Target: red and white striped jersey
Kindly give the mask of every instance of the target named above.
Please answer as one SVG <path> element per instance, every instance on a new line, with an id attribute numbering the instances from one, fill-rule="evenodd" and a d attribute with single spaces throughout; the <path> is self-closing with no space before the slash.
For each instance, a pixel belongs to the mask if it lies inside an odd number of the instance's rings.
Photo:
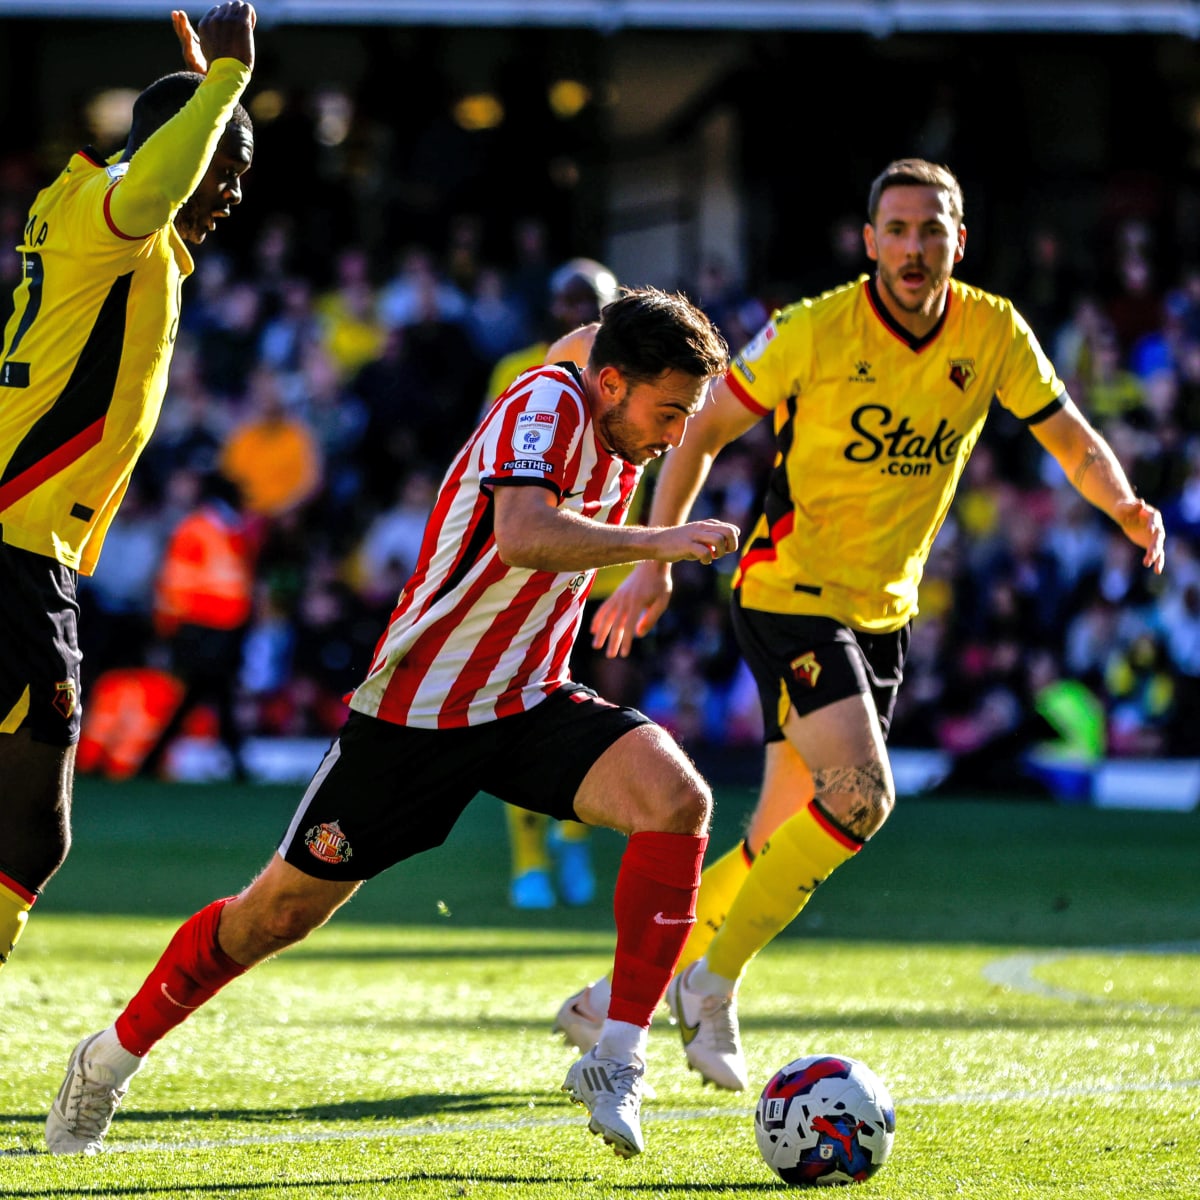
<path id="1" fill-rule="evenodd" d="M 561 506 L 603 523 L 621 525 L 642 470 L 605 449 L 598 441 L 578 375 L 563 365 L 539 367 L 520 376 L 499 398 L 448 470 L 429 518 L 416 568 L 402 591 L 367 676 L 349 700 L 352 709 L 399 724 L 423 728 L 454 728 L 478 724 L 529 710 L 570 679 L 568 660 L 595 571 L 558 573 L 505 566 L 498 555 L 493 530 L 493 486 L 544 486 L 555 490 Z"/>

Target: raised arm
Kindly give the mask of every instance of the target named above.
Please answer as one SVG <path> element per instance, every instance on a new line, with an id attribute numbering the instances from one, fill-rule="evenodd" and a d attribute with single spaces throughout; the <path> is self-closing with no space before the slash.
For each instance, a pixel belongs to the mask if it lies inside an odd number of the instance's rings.
<path id="1" fill-rule="evenodd" d="M 190 60 L 185 44 L 185 61 L 204 62 L 208 74 L 185 106 L 146 138 L 132 155 L 126 175 L 108 196 L 108 213 L 117 232 L 126 237 L 141 238 L 163 227 L 196 189 L 207 170 L 232 112 L 249 80 L 254 60 L 253 31 L 256 19 L 254 8 L 243 0 L 231 0 L 208 11 L 194 35 L 198 48 Z M 183 23 L 190 34 L 191 27 L 185 15 L 182 22 L 174 20 L 177 35 L 184 41 Z"/>
<path id="2" fill-rule="evenodd" d="M 712 519 L 674 527 L 609 526 L 558 506 L 554 491 L 537 485 L 501 486 L 494 488 L 494 534 L 500 558 L 509 566 L 551 572 L 583 571 L 618 564 L 643 561 L 672 562 L 686 559 L 708 563 L 737 549 L 739 532 L 735 526 Z"/>
<path id="3" fill-rule="evenodd" d="M 1142 564 L 1160 574 L 1165 564 L 1165 530 L 1160 512 L 1135 495 L 1122 467 L 1105 439 L 1090 424 L 1069 397 L 1063 407 L 1051 417 L 1030 427 L 1034 436 L 1059 464 L 1076 490 L 1091 503 L 1109 516 L 1132 542 L 1145 550 Z"/>

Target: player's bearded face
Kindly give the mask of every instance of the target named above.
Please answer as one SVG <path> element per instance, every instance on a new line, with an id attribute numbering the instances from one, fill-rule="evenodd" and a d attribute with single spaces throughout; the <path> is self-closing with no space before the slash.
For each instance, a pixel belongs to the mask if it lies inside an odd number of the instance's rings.
<path id="1" fill-rule="evenodd" d="M 949 195 L 941 189 L 930 186 L 897 186 L 884 191 L 873 227 L 873 257 L 877 261 L 880 286 L 898 309 L 916 315 L 930 315 L 938 311 L 955 263 L 960 258 L 965 230 L 951 212 Z"/>
<path id="2" fill-rule="evenodd" d="M 649 441 L 646 431 L 640 428 L 630 411 L 630 402 L 628 397 L 599 417 L 597 422 L 602 440 L 607 447 L 623 459 L 636 465 L 642 465 L 665 452 L 669 447 L 667 443 Z"/>
<path id="3" fill-rule="evenodd" d="M 642 465 L 660 456 L 682 441 L 688 419 L 698 410 L 703 401 L 706 382 L 672 369 L 656 380 L 628 383 L 622 398 L 597 415 L 596 423 L 602 444 L 624 459 L 636 465 Z"/>

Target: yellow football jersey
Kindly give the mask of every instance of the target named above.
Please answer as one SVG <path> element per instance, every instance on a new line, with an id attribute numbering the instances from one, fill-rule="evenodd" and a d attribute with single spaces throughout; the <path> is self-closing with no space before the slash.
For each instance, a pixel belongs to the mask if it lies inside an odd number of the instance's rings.
<path id="1" fill-rule="evenodd" d="M 981 431 L 993 397 L 1027 424 L 1044 419 L 1060 409 L 1066 391 L 1024 320 L 1009 301 L 952 279 L 944 315 L 927 337 L 915 338 L 888 315 L 871 278 L 866 277 L 778 312 L 733 361 L 726 382 L 751 411 L 773 414 L 777 454 L 767 485 L 764 510 L 746 544 L 735 581 L 745 607 L 774 612 L 822 615 L 868 633 L 898 630 L 918 611 L 918 588 L 930 548 L 950 506 L 959 479 Z"/>
<path id="2" fill-rule="evenodd" d="M 132 468 L 158 420 L 178 325 L 181 284 L 193 268 L 192 258 L 170 219 L 149 235 L 134 237 L 120 229 L 112 213 L 114 189 L 136 186 L 130 162 L 107 163 L 92 151 L 75 153 L 61 175 L 35 197 L 19 247 L 25 266 L 0 356 L 0 536 L 8 544 L 54 559 L 87 575 L 94 569 L 105 533 L 123 497 Z M 201 163 L 200 147 L 216 141 L 250 75 L 236 60 L 221 59 L 188 105 L 138 150 L 136 187 L 152 194 L 173 171 L 185 180 L 173 207 L 186 201 L 194 182 L 174 161 Z"/>

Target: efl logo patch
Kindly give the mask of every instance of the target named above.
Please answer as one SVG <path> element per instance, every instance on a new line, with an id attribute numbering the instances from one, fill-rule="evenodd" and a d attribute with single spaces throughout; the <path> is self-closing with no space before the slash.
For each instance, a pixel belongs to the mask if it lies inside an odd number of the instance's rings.
<path id="1" fill-rule="evenodd" d="M 69 720 L 75 711 L 77 700 L 77 695 L 74 683 L 71 679 L 54 684 L 56 693 L 52 701 L 53 706 L 65 720 Z"/>
<path id="2" fill-rule="evenodd" d="M 769 322 L 744 348 L 739 356 L 740 361 L 753 362 L 760 358 L 776 335 L 777 329 L 774 322 Z"/>
<path id="3" fill-rule="evenodd" d="M 559 414 L 546 412 L 523 412 L 518 415 L 512 442 L 513 449 L 519 455 L 541 455 L 552 445 Z"/>
<path id="4" fill-rule="evenodd" d="M 963 392 L 969 388 L 976 378 L 974 359 L 957 359 L 949 361 L 949 380 Z"/>
<path id="5" fill-rule="evenodd" d="M 810 651 L 791 661 L 789 666 L 795 679 L 811 688 L 815 688 L 822 669 L 813 652 Z"/>
<path id="6" fill-rule="evenodd" d="M 337 821 L 329 823 L 323 823 L 308 830 L 305 835 L 305 843 L 314 857 L 327 864 L 334 865 L 346 862 L 352 857 L 352 847 L 342 831 Z"/>

